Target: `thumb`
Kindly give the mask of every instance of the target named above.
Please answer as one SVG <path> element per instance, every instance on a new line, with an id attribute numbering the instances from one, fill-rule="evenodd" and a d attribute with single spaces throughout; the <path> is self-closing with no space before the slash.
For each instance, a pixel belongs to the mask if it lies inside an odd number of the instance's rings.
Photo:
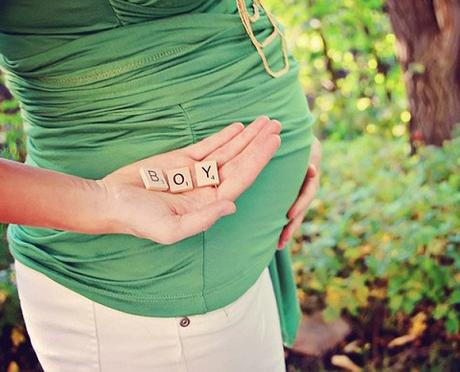
<path id="1" fill-rule="evenodd" d="M 184 214 L 180 219 L 180 230 L 186 237 L 191 236 L 208 229 L 220 218 L 226 215 L 232 214 L 236 212 L 236 206 L 232 201 L 226 200 L 219 200 L 210 203 L 198 210 Z"/>

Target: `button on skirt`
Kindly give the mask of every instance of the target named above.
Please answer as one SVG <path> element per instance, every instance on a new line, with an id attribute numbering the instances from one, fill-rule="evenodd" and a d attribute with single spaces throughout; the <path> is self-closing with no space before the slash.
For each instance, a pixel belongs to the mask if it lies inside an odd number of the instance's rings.
<path id="1" fill-rule="evenodd" d="M 121 312 L 91 300 L 65 287 L 15 259 L 17 288 L 24 321 L 33 347 L 45 372 L 90 372 L 94 371 L 121 372 L 142 371 L 179 372 L 204 372 L 208 371 L 231 372 L 286 372 L 278 310 L 268 267 L 264 269 L 255 283 L 238 299 L 226 306 L 203 314 L 174 317 L 147 317 Z"/>

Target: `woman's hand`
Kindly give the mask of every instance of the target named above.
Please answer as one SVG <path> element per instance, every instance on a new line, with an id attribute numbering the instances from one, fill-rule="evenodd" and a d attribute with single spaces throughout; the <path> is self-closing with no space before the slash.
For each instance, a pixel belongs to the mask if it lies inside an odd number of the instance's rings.
<path id="1" fill-rule="evenodd" d="M 123 167 L 97 181 L 103 188 L 107 205 L 111 205 L 109 213 L 112 219 L 113 233 L 125 233 L 144 238 L 163 244 L 171 244 L 206 230 L 216 222 L 219 217 L 236 212 L 236 207 L 233 201 L 250 186 L 280 146 L 280 123 L 265 116 L 261 116 L 246 127 L 241 123 L 234 123 L 197 143 L 179 149 L 149 157 Z M 194 162 L 216 159 L 221 183 L 216 186 L 196 187 L 191 190 L 175 194 L 168 191 L 154 191 L 145 189 L 139 173 L 139 167 L 158 167 L 164 169 L 189 166 L 195 184 Z"/>
<path id="2" fill-rule="evenodd" d="M 292 237 L 293 233 L 302 223 L 307 210 L 320 186 L 320 174 L 321 152 L 321 142 L 315 137 L 312 147 L 311 162 L 309 166 L 303 183 L 297 198 L 288 211 L 287 216 L 290 220 L 283 229 L 279 239 L 278 246 L 279 250 L 283 249 L 285 245 Z"/>

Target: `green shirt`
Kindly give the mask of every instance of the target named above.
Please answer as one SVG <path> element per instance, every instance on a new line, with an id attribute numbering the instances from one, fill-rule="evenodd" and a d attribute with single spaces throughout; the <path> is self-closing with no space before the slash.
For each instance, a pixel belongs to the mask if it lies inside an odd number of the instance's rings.
<path id="1" fill-rule="evenodd" d="M 65 231 L 10 224 L 7 233 L 10 251 L 16 259 L 67 287 L 101 304 L 133 314 L 164 317 L 200 314 L 222 307 L 237 299 L 254 283 L 268 264 L 276 296 L 285 346 L 292 346 L 300 320 L 300 311 L 288 247 L 281 251 L 276 250 L 277 239 L 288 220 L 286 213 L 296 198 L 308 165 L 312 140 L 312 118 L 298 78 L 298 64 L 289 52 L 290 70 L 276 79 L 268 74 L 240 18 L 235 0 L 177 0 L 173 1 L 133 0 L 95 0 L 44 2 L 24 0 L 2 0 L 0 4 L 0 65 L 6 74 L 6 84 L 19 101 L 27 139 L 27 164 L 92 179 L 98 179 L 126 164 L 197 142 L 237 120 L 247 124 L 263 113 L 282 123 L 281 147 L 255 181 L 236 201 L 237 213 L 220 219 L 208 230 L 168 246 L 125 234 L 88 235 Z M 273 71 L 280 70 L 284 65 L 279 36 L 263 50 Z M 265 12 L 260 8 L 260 18 L 251 25 L 255 34 L 261 42 L 272 33 L 273 29 Z M 245 0 L 249 14 L 253 14 L 251 0 Z"/>

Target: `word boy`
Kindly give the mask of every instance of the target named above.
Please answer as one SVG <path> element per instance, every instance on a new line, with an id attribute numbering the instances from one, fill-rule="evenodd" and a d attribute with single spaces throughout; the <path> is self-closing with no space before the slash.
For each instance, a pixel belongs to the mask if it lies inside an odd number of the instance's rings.
<path id="1" fill-rule="evenodd" d="M 188 167 L 180 167 L 182 168 L 168 169 L 166 171 L 166 177 L 165 177 L 161 168 L 140 168 L 140 174 L 146 189 L 150 190 L 163 191 L 169 190 L 174 193 L 181 192 L 193 189 L 192 177 Z M 197 187 L 200 187 L 212 185 L 218 185 L 220 182 L 218 173 L 217 162 L 214 160 L 206 160 L 208 161 L 197 162 L 194 166 L 195 170 Z"/>

